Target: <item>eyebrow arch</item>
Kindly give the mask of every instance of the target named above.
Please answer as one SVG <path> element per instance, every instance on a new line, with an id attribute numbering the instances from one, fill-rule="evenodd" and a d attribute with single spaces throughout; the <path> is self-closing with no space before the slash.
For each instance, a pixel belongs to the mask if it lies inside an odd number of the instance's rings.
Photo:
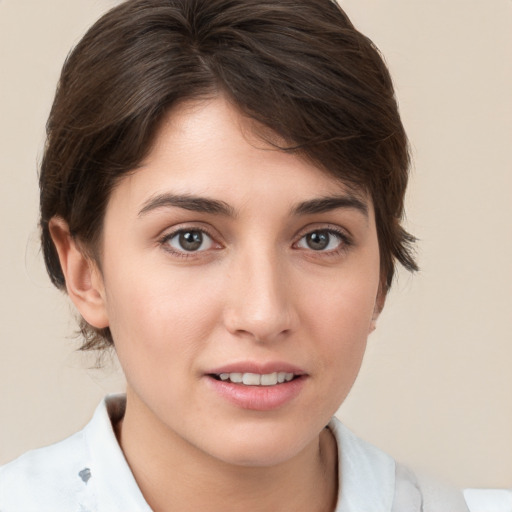
<path id="1" fill-rule="evenodd" d="M 358 211 L 368 218 L 368 205 L 360 199 L 351 194 L 347 195 L 331 196 L 309 200 L 301 203 L 296 206 L 292 212 L 296 215 L 303 215 L 323 213 L 331 211 L 339 208 L 348 209 L 354 209 Z"/>
<path id="2" fill-rule="evenodd" d="M 167 193 L 154 196 L 147 200 L 137 215 L 140 217 L 156 209 L 163 208 L 176 207 L 196 212 L 235 217 L 234 209 L 228 204 L 222 201 L 187 194 L 183 195 L 178 195 Z"/>

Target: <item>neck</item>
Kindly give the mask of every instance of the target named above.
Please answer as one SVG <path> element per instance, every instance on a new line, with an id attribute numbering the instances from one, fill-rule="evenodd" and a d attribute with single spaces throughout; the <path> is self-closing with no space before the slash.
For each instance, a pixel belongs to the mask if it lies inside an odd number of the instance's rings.
<path id="1" fill-rule="evenodd" d="M 292 510 L 299 512 L 333 512 L 336 506 L 337 486 L 337 454 L 336 443 L 329 429 L 325 429 L 308 445 L 291 459 L 273 466 L 251 467 L 230 464 L 215 458 L 191 445 L 150 415 L 140 413 L 144 405 L 128 394 L 125 417 L 117 427 L 119 442 L 141 491 L 149 505 L 155 512 L 207 510 L 211 512 L 261 512 L 265 511 L 282 512 Z"/>

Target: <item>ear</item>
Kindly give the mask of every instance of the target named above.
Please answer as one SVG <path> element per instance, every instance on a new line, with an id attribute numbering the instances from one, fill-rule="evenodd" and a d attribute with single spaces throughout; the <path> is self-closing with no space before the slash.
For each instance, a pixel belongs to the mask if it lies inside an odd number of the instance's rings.
<path id="1" fill-rule="evenodd" d="M 371 320 L 369 331 L 369 333 L 373 332 L 376 328 L 377 321 L 380 315 L 380 314 L 384 307 L 387 294 L 384 287 L 382 283 L 380 283 L 375 303 L 374 309 Z"/>
<path id="2" fill-rule="evenodd" d="M 96 263 L 86 256 L 75 239 L 71 236 L 67 222 L 58 217 L 53 217 L 49 223 L 50 233 L 58 254 L 66 285 L 67 293 L 83 318 L 92 326 L 98 328 L 108 327 L 109 323 L 106 308 L 105 294 L 103 279 Z"/>

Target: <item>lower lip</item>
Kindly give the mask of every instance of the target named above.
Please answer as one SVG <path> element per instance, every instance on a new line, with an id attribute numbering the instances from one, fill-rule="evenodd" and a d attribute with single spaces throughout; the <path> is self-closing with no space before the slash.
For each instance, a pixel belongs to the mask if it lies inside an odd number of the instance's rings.
<path id="1" fill-rule="evenodd" d="M 284 406 L 289 403 L 298 396 L 304 386 L 307 376 L 301 376 L 291 381 L 271 386 L 249 386 L 241 384 L 236 384 L 225 381 L 220 381 L 208 375 L 207 380 L 210 385 L 218 395 L 240 408 L 245 409 L 259 411 L 267 411 L 277 409 Z"/>

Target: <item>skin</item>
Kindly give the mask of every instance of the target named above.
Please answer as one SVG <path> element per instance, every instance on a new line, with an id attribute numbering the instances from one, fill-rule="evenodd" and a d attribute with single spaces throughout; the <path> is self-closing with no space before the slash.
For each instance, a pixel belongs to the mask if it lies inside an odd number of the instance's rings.
<path id="1" fill-rule="evenodd" d="M 167 116 L 146 159 L 139 170 L 122 179 L 111 195 L 104 220 L 100 267 L 88 259 L 72 239 L 63 220 L 54 218 L 50 227 L 61 259 L 69 295 L 86 321 L 97 327 L 110 326 L 116 350 L 127 379 L 127 408 L 124 420 L 117 428 L 120 443 L 144 496 L 154 511 L 176 510 L 327 511 L 335 509 L 337 476 L 336 445 L 326 425 L 347 395 L 359 371 L 368 335 L 373 329 L 383 301 L 380 286 L 378 243 L 372 201 L 364 194 L 355 195 L 339 181 L 298 156 L 275 149 L 256 136 L 255 125 L 222 98 L 180 105 Z M 300 393 L 278 407 L 260 411 L 234 404 L 218 393 L 209 373 L 223 365 L 248 363 L 259 365 L 281 362 L 302 370 Z M 185 233 L 203 238 L 198 250 L 185 250 L 182 239 Z M 312 208 L 313 201 L 334 197 L 337 207 Z M 217 212 L 190 197 L 217 201 L 225 211 Z"/>

